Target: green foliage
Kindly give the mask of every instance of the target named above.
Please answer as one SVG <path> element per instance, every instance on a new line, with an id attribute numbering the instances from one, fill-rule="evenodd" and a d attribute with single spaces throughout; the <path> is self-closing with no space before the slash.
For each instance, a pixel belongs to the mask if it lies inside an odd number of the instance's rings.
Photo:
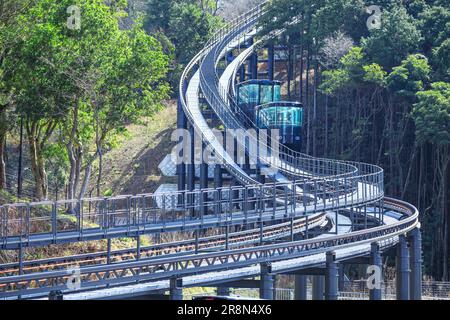
<path id="1" fill-rule="evenodd" d="M 347 54 L 340 59 L 339 65 L 339 69 L 328 70 L 323 72 L 323 80 L 319 90 L 326 94 L 332 94 L 347 87 L 351 87 L 356 88 L 366 83 L 383 87 L 385 86 L 387 72 L 379 65 L 374 63 L 365 66 L 366 60 L 361 47 L 353 47 Z"/>
<path id="2" fill-rule="evenodd" d="M 445 80 L 450 81 L 450 38 L 446 40 L 439 46 L 440 47 L 434 49 L 433 52 L 433 60 L 435 67 L 436 65 L 437 72 L 437 76 Z"/>
<path id="3" fill-rule="evenodd" d="M 375 63 L 374 63 L 367 65 L 363 66 L 363 69 L 365 73 L 363 78 L 365 82 L 373 83 L 381 87 L 384 87 L 386 83 L 387 72 L 383 70 L 383 68 L 379 65 Z"/>
<path id="4" fill-rule="evenodd" d="M 176 60 L 183 64 L 187 63 L 193 57 L 197 54 L 216 29 L 220 26 L 220 22 L 219 18 L 203 11 L 198 5 L 194 4 L 178 3 L 171 8 L 170 15 L 168 35 L 177 49 L 176 52 Z"/>
<path id="5" fill-rule="evenodd" d="M 438 82 L 431 85 L 432 89 L 426 91 L 418 92 L 417 95 L 419 102 L 415 104 L 411 114 L 416 124 L 416 129 L 417 141 L 421 144 L 428 142 L 437 146 L 444 146 L 450 144 L 450 83 Z"/>
<path id="6" fill-rule="evenodd" d="M 362 49 L 359 47 L 353 47 L 346 55 L 341 58 L 340 63 L 340 67 L 348 72 L 350 78 L 355 81 L 359 81 L 363 77 L 364 71 L 362 67 L 364 60 L 364 55 Z"/>
<path id="7" fill-rule="evenodd" d="M 416 92 L 424 90 L 426 82 L 428 82 L 431 69 L 428 63 L 428 59 L 421 54 L 409 55 L 399 66 L 394 68 L 387 78 L 387 86 L 391 91 L 400 96 L 407 98 L 414 98 L 416 93 Z"/>
<path id="8" fill-rule="evenodd" d="M 350 82 L 350 78 L 348 74 L 345 70 L 338 69 L 334 70 L 327 70 L 322 73 L 323 79 L 320 89 L 323 93 L 331 95 L 343 88 Z"/>
<path id="9" fill-rule="evenodd" d="M 424 37 L 424 51 L 428 53 L 432 47 L 439 47 L 446 39 L 450 38 L 450 9 L 445 7 L 437 6 L 433 6 L 428 8 L 419 15 L 422 33 Z"/>
<path id="10" fill-rule="evenodd" d="M 104 197 L 111 197 L 113 194 L 113 190 L 109 188 L 110 189 L 105 190 L 103 194 Z"/>
<path id="11" fill-rule="evenodd" d="M 215 1 L 177 0 L 168 0 L 164 1 L 156 0 L 149 0 L 145 25 L 145 29 L 151 34 L 162 40 L 165 45 L 166 53 L 173 54 L 174 64 L 170 80 L 172 87 L 176 87 L 184 65 L 188 63 L 203 46 L 213 33 L 222 25 L 222 21 L 219 17 L 214 15 L 215 9 Z"/>
<path id="12" fill-rule="evenodd" d="M 16 22 L 3 30 L 2 42 L 12 44 L 2 60 L 4 75 L 1 85 L 10 96 L 16 113 L 25 117 L 29 141 L 36 141 L 35 150 L 31 150 L 33 174 L 45 182 L 46 164 L 59 169 L 49 172 L 55 180 L 62 181 L 66 178 L 63 171 L 67 171 L 69 158 L 71 171 L 80 170 L 80 166 L 75 167 L 77 161 L 88 167 L 98 155 L 99 150 L 114 147 L 115 135 L 124 133 L 126 125 L 137 122 L 143 116 L 151 116 L 161 108 L 161 101 L 169 96 L 170 88 L 165 81 L 169 66 L 169 59 L 159 41 L 145 32 L 138 21 L 128 30 L 120 29 L 120 20 L 125 16 L 126 0 L 111 1 L 107 6 L 103 0 L 41 0 L 19 15 Z M 81 12 L 81 27 L 78 31 L 67 27 L 67 7 L 77 5 Z M 60 145 L 59 150 L 55 152 L 55 146 L 46 147 L 51 137 Z M 45 197 L 47 192 L 38 190 L 38 197 Z M 60 135 L 52 137 L 56 129 L 60 129 Z M 70 175 L 72 183 L 75 175 Z"/>
<path id="13" fill-rule="evenodd" d="M 400 63 L 407 55 L 416 52 L 422 40 L 421 34 L 418 28 L 418 23 L 409 15 L 404 7 L 393 7 L 390 11 L 384 10 L 382 14 L 382 21 L 381 28 L 372 30 L 370 36 L 362 39 L 362 45 L 367 56 L 374 62 L 389 70 Z"/>

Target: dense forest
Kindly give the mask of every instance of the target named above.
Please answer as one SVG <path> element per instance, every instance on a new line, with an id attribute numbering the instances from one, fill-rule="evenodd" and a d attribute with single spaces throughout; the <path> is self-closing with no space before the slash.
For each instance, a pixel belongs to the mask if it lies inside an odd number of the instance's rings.
<path id="1" fill-rule="evenodd" d="M 350 0 L 322 0 L 312 1 L 272 0 L 268 14 L 261 23 L 262 35 L 273 29 L 287 28 L 282 38 L 273 40 L 288 46 L 290 74 L 300 76 L 298 81 L 290 81 L 288 93 L 299 98 L 305 104 L 307 121 L 304 130 L 304 151 L 311 155 L 373 163 L 385 168 L 386 194 L 414 203 L 420 209 L 424 240 L 425 272 L 437 279 L 449 280 L 448 269 L 450 236 L 449 195 L 450 91 L 450 6 L 448 0 L 391 0 L 377 1 L 380 10 L 366 10 L 374 1 Z"/>
<path id="2" fill-rule="evenodd" d="M 0 186 L 3 201 L 55 199 L 58 195 L 71 200 L 85 196 L 88 189 L 95 190 L 94 195 L 101 196 L 102 160 L 104 155 L 117 146 L 119 137 L 126 135 L 126 127 L 156 113 L 166 99 L 175 98 L 180 72 L 214 32 L 227 21 L 262 1 L 247 0 L 0 0 Z M 377 0 L 380 11 L 367 10 L 373 1 L 355 0 L 273 0 L 261 24 L 262 33 L 275 29 L 287 28 L 282 37 L 270 41 L 288 46 L 288 98 L 301 100 L 306 110 L 306 124 L 304 128 L 304 152 L 317 156 L 375 163 L 385 168 L 386 194 L 412 202 L 420 209 L 423 229 L 426 273 L 437 279 L 449 280 L 449 209 L 450 75 L 450 6 L 448 0 Z M 33 190 L 30 195 L 21 189 L 28 168 Z"/>
<path id="3" fill-rule="evenodd" d="M 223 21 L 218 15 L 219 5 L 214 1 L 170 1 L 148 0 L 144 1 L 104 0 L 0 0 L 0 190 L 6 190 L 20 198 L 40 200 L 61 197 L 72 199 L 84 197 L 95 172 L 97 183 L 95 195 L 100 195 L 100 183 L 102 179 L 102 159 L 104 154 L 117 146 L 118 138 L 125 135 L 127 126 L 140 121 L 143 116 L 152 116 L 161 108 L 163 100 L 171 98 L 183 67 Z M 28 193 L 23 188 L 24 180 L 33 187 Z M 7 197 L 10 202 L 16 199 Z"/>

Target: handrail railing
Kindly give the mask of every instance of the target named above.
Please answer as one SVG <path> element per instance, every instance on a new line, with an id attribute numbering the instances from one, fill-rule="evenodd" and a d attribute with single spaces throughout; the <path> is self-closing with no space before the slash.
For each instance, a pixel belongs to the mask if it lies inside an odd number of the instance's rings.
<path id="1" fill-rule="evenodd" d="M 232 111 L 224 100 L 228 93 L 222 88 L 216 72 L 216 66 L 220 58 L 220 54 L 232 39 L 239 37 L 250 29 L 264 11 L 256 11 L 254 16 L 250 18 L 246 17 L 240 24 L 235 24 L 231 29 L 230 34 L 223 34 L 221 31 L 215 39 L 218 43 L 213 50 L 208 52 L 206 56 L 214 56 L 214 61 L 204 66 L 206 60 L 211 60 L 211 58 L 205 58 L 200 69 L 200 76 L 202 91 L 211 106 L 227 128 L 244 130 L 248 128 L 240 119 L 249 119 L 236 105 Z M 249 134 L 250 144 L 261 145 L 268 150 L 270 154 L 280 154 L 280 160 L 272 161 L 272 158 L 266 159 L 262 157 L 261 162 L 271 166 L 275 166 L 280 171 L 291 176 L 304 176 L 308 171 L 310 174 L 319 175 L 318 171 L 322 168 L 335 169 L 330 175 L 349 175 L 356 174 L 356 169 L 343 162 L 334 160 L 315 158 L 310 157 L 292 150 L 281 144 L 280 151 L 274 150 L 266 143 L 250 132 Z M 240 140 L 241 147 L 248 149 Z M 233 115 L 233 111 L 238 112 L 238 116 Z M 300 167 L 301 170 L 295 169 Z M 232 104 L 234 100 L 230 100 Z"/>
<path id="2" fill-rule="evenodd" d="M 406 214 L 406 218 L 392 224 L 336 236 L 260 246 L 256 247 L 174 257 L 163 257 L 155 259 L 106 265 L 88 267 L 80 269 L 80 277 L 84 288 L 108 284 L 121 284 L 132 283 L 137 280 L 144 281 L 159 279 L 168 279 L 175 276 L 179 277 L 206 272 L 225 270 L 232 268 L 240 268 L 266 262 L 277 262 L 304 256 L 338 250 L 357 245 L 368 244 L 375 242 L 391 241 L 395 237 L 406 233 L 412 230 L 417 226 L 418 212 L 416 208 L 409 204 L 393 199 L 386 199 L 386 201 Z M 31 274 L 0 278 L 0 295 L 4 297 L 43 292 L 47 288 L 42 288 L 39 284 L 44 282 L 53 284 L 53 290 L 67 290 L 66 282 L 72 273 L 71 269 L 61 271 L 50 271 Z"/>

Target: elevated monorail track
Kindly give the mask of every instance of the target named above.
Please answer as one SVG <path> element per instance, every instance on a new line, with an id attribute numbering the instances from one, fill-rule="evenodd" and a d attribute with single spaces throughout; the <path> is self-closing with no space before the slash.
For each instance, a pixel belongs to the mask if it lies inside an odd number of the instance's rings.
<path id="1" fill-rule="evenodd" d="M 124 237 L 138 238 L 143 235 L 177 232 L 199 232 L 213 229 L 226 230 L 226 234 L 155 245 L 137 249 L 24 262 L 0 266 L 0 298 L 41 296 L 55 290 L 74 295 L 79 291 L 94 290 L 100 291 L 113 288 L 145 285 L 174 278 L 188 278 L 192 286 L 258 275 L 257 265 L 272 263 L 274 272 L 281 273 L 325 264 L 325 253 L 334 252 L 339 261 L 370 254 L 371 244 L 378 244 L 381 249 L 387 249 L 397 244 L 403 236 L 420 227 L 418 211 L 415 207 L 402 201 L 384 197 L 384 177 L 382 168 L 371 164 L 315 158 L 292 150 L 282 145 L 279 151 L 273 150 L 271 145 L 261 144 L 270 151 L 258 159 L 261 163 L 274 169 L 276 173 L 268 175 L 269 183 L 263 183 L 245 171 L 225 149 L 204 117 L 200 102 L 201 95 L 226 130 L 246 130 L 255 126 L 234 104 L 233 95 L 229 94 L 238 69 L 255 47 L 246 50 L 224 73 L 226 77 L 220 80 L 217 66 L 225 54 L 249 35 L 254 38 L 257 22 L 265 14 L 266 2 L 231 22 L 217 33 L 191 61 L 182 74 L 179 88 L 180 110 L 191 128 L 214 153 L 217 161 L 240 185 L 221 188 L 190 190 L 166 193 L 50 202 L 12 204 L 0 206 L 0 250 L 21 250 L 31 247 Z M 295 240 L 294 235 L 322 225 L 330 212 L 337 214 L 342 210 L 358 215 L 368 211 L 377 224 L 357 231 L 351 229 L 302 240 Z M 66 268 L 70 265 L 78 265 L 81 288 L 69 289 L 66 281 L 74 275 Z M 250 150 L 246 142 L 238 139 L 237 143 L 249 154 Z M 258 143 L 258 135 L 249 134 L 250 143 Z M 384 214 L 387 210 L 392 216 L 385 220 Z M 168 288 L 166 282 L 157 288 Z M 236 228 L 245 229 L 237 233 Z"/>

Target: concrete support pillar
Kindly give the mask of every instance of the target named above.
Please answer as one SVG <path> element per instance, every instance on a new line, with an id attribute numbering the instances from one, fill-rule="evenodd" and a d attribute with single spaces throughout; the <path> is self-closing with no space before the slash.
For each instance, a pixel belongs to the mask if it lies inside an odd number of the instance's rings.
<path id="1" fill-rule="evenodd" d="M 399 243 L 397 247 L 396 266 L 396 294 L 397 300 L 409 300 L 409 281 L 410 273 L 409 258 L 409 254 L 406 236 L 404 235 L 399 235 Z"/>
<path id="2" fill-rule="evenodd" d="M 229 296 L 230 294 L 230 288 L 226 287 L 217 287 L 217 295 L 220 296 Z"/>
<path id="3" fill-rule="evenodd" d="M 272 81 L 274 80 L 274 67 L 275 63 L 274 54 L 275 50 L 274 49 L 274 45 L 269 45 L 268 48 L 268 79 Z"/>
<path id="4" fill-rule="evenodd" d="M 324 300 L 324 286 L 325 278 L 324 276 L 316 275 L 312 277 L 312 299 L 315 300 Z"/>
<path id="5" fill-rule="evenodd" d="M 381 286 L 382 280 L 382 260 L 380 250 L 378 243 L 371 243 L 370 265 L 374 267 L 373 274 L 375 277 L 371 283 L 372 287 L 369 290 L 369 294 L 370 300 L 381 300 L 382 298 Z"/>
<path id="6" fill-rule="evenodd" d="M 410 300 L 422 300 L 422 245 L 421 232 L 419 228 L 417 228 L 410 232 L 409 236 L 410 250 L 410 265 L 411 269 L 410 278 Z"/>
<path id="7" fill-rule="evenodd" d="M 325 286 L 325 300 L 338 300 L 338 264 L 336 261 L 336 256 L 334 252 L 327 252 L 326 257 L 326 263 Z"/>
<path id="8" fill-rule="evenodd" d="M 272 268 L 270 263 L 262 263 L 260 266 L 261 270 L 260 289 L 260 297 L 261 299 L 270 300 L 274 300 L 274 278 L 272 274 Z"/>
<path id="9" fill-rule="evenodd" d="M 183 300 L 182 281 L 182 279 L 173 277 L 175 278 L 173 278 L 170 279 L 170 300 L 177 300 L 175 301 Z"/>
<path id="10" fill-rule="evenodd" d="M 295 275 L 295 292 L 294 290 L 295 298 L 293 299 L 298 300 L 307 300 L 307 276 L 305 275 Z"/>

